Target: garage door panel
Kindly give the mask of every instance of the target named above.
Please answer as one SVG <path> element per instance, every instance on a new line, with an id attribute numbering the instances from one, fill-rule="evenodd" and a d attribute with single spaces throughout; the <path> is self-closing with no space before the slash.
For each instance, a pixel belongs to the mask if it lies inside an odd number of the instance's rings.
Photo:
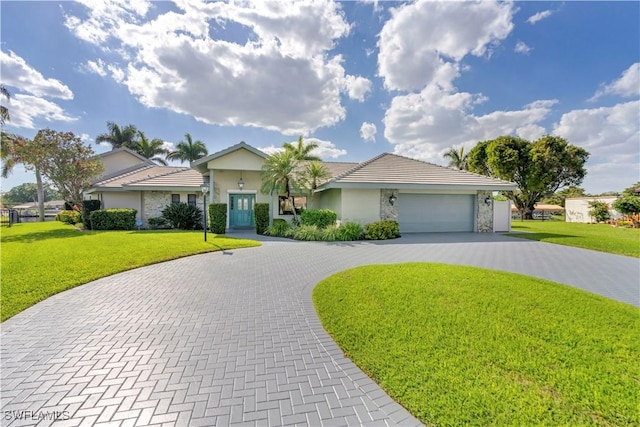
<path id="1" fill-rule="evenodd" d="M 405 233 L 416 232 L 474 232 L 474 195 L 411 194 L 404 193 L 399 195 L 398 207 L 400 231 Z"/>

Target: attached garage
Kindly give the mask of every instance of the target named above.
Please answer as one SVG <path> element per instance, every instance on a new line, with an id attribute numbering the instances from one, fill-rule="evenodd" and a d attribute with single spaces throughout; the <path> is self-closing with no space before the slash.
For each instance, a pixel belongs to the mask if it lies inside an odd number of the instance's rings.
<path id="1" fill-rule="evenodd" d="M 401 193 L 398 198 L 398 220 L 401 233 L 424 232 L 473 232 L 475 220 L 474 211 L 474 204 L 475 196 L 468 194 L 421 194 Z"/>

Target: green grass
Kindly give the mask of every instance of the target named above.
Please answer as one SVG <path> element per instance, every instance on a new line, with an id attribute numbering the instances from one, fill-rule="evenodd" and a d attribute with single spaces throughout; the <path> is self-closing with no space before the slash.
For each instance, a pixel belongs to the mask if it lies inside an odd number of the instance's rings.
<path id="1" fill-rule="evenodd" d="M 56 222 L 18 224 L 1 230 L 1 274 L 0 319 L 3 321 L 38 302 L 54 294 L 99 278 L 123 271 L 159 262 L 195 254 L 228 249 L 258 246 L 259 242 L 209 234 L 208 242 L 204 243 L 203 232 L 185 231 L 79 231 L 71 226 Z"/>
<path id="2" fill-rule="evenodd" d="M 640 229 L 625 228 L 602 224 L 567 223 L 563 221 L 548 221 L 530 220 L 526 221 L 514 220 L 512 224 L 513 231 L 522 231 L 527 233 L 509 233 L 510 236 L 545 242 L 589 249 L 611 253 L 636 257 L 640 257 Z"/>
<path id="3" fill-rule="evenodd" d="M 391 396 L 427 425 L 640 425 L 640 312 L 637 308 L 560 284 L 515 274 L 468 267 L 439 264 L 399 264 L 361 267 L 336 274 L 319 283 L 313 293 L 313 300 L 324 327 L 348 356 Z"/>

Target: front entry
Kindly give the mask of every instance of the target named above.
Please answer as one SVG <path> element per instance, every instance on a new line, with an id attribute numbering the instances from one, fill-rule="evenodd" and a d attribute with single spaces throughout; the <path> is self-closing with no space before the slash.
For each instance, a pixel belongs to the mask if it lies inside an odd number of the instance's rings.
<path id="1" fill-rule="evenodd" d="M 254 228 L 254 214 L 255 194 L 229 194 L 229 226 L 239 228 L 245 227 L 250 228 Z"/>

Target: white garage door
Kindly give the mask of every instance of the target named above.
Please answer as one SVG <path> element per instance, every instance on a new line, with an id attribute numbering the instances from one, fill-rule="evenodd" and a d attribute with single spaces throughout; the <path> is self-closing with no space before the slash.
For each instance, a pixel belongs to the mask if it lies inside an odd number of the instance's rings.
<path id="1" fill-rule="evenodd" d="M 398 198 L 398 214 L 400 233 L 423 232 L 474 232 L 474 195 L 415 194 L 401 193 Z"/>

